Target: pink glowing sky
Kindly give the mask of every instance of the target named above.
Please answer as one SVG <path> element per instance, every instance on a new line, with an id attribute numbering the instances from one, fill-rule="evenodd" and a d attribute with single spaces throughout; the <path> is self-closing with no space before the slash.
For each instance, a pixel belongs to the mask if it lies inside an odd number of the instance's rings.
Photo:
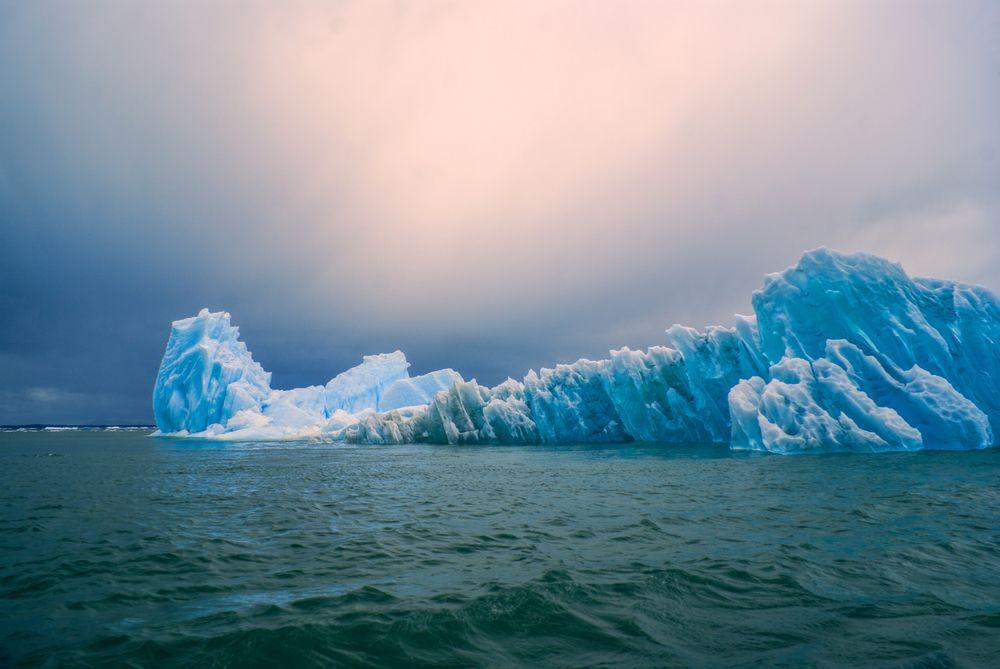
<path id="1" fill-rule="evenodd" d="M 602 354 L 609 346 L 650 346 L 670 323 L 724 323 L 745 309 L 764 272 L 779 270 L 816 245 L 886 254 L 913 271 L 1000 286 L 1000 6 L 990 2 L 426 2 L 261 3 L 0 2 L 0 205 L 6 221 L 0 252 L 7 273 L 4 311 L 19 314 L 3 325 L 0 370 L 8 403 L 42 388 L 126 406 L 152 377 L 169 321 L 207 307 L 228 309 L 280 386 L 322 381 L 366 352 L 402 347 L 418 371 L 449 365 L 489 383 L 535 366 Z M 52 371 L 61 343 L 107 332 L 117 332 L 131 371 L 95 387 L 78 351 Z"/>

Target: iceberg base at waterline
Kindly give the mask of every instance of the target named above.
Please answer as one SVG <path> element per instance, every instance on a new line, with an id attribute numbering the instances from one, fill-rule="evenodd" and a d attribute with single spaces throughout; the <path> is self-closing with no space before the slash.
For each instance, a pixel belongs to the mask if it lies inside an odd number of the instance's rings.
<path id="1" fill-rule="evenodd" d="M 674 443 L 727 443 L 734 449 L 782 453 L 911 451 L 925 449 L 978 449 L 993 446 L 1000 427 L 1000 300 L 986 288 L 949 281 L 909 277 L 899 265 L 873 255 L 820 249 L 805 254 L 794 267 L 765 277 L 763 287 L 752 294 L 752 316 L 738 316 L 730 327 L 714 326 L 701 331 L 677 325 L 667 329 L 663 343 L 643 351 L 621 348 L 602 360 L 582 360 L 539 370 L 488 388 L 447 368 L 411 378 L 403 352 L 372 355 L 323 385 L 279 391 L 270 387 L 270 375 L 253 358 L 227 313 L 206 311 L 174 323 L 154 388 L 153 407 L 159 435 L 224 440 L 279 440 L 316 439 L 362 443 L 522 444 L 651 441 Z"/>

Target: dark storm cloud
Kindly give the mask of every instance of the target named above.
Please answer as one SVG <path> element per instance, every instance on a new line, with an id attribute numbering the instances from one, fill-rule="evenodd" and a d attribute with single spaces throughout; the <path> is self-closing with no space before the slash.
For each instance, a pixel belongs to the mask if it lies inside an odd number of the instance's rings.
<path id="1" fill-rule="evenodd" d="M 366 353 L 402 348 L 418 372 L 448 365 L 488 383 L 544 364 L 602 355 L 609 347 L 654 345 L 670 323 L 727 323 L 734 311 L 745 311 L 763 273 L 789 266 L 803 250 L 820 245 L 877 251 L 899 260 L 914 273 L 942 275 L 1000 287 L 1000 45 L 1000 11 L 995 3 L 738 3 L 478 4 L 0 3 L 0 422 L 148 422 L 150 390 L 171 321 L 206 307 L 231 311 L 251 349 L 282 387 L 322 382 Z"/>

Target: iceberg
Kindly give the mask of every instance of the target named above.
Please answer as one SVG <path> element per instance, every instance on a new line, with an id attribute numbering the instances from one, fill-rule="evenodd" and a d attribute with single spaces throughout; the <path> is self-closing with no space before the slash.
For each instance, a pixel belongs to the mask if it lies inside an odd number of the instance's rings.
<path id="1" fill-rule="evenodd" d="M 427 405 L 435 393 L 463 380 L 455 370 L 445 369 L 410 378 L 408 373 L 409 363 L 401 351 L 363 357 L 362 363 L 337 375 L 325 385 L 283 390 L 270 388 L 271 376 L 252 357 L 227 312 L 210 312 L 203 308 L 197 316 L 174 322 L 153 392 L 154 415 L 159 435 L 181 436 L 228 440 L 281 440 L 311 438 L 340 438 L 347 427 L 357 424 L 364 415 L 375 411 L 400 410 L 415 405 Z"/>
<path id="2" fill-rule="evenodd" d="M 194 433 L 206 430 L 210 425 L 224 423 L 233 415 L 244 410 L 259 411 L 270 392 L 270 374 L 254 361 L 245 344 L 239 340 L 239 329 L 231 325 L 229 313 L 211 313 L 205 308 L 197 316 L 174 322 L 154 388 L 154 418 L 159 431 L 165 433 Z"/>
<path id="3" fill-rule="evenodd" d="M 327 383 L 324 390 L 326 411 L 343 410 L 353 414 L 366 409 L 378 409 L 381 398 L 388 388 L 397 381 L 407 379 L 409 364 L 402 352 L 396 351 L 392 353 L 364 356 L 361 364 L 338 375 Z"/>
<path id="4" fill-rule="evenodd" d="M 975 449 L 993 446 L 1000 426 L 1000 300 L 986 288 L 941 280 L 909 277 L 899 265 L 873 255 L 820 249 L 804 254 L 795 266 L 765 277 L 763 287 L 752 295 L 753 316 L 737 316 L 731 327 L 713 326 L 702 331 L 674 324 L 661 344 L 640 352 L 626 348 L 611 351 L 608 358 L 557 365 L 487 388 L 449 368 L 411 377 L 405 355 L 401 351 L 370 356 L 324 385 L 288 390 L 271 390 L 269 374 L 253 359 L 227 313 L 202 310 L 198 316 L 174 322 L 154 391 L 154 414 L 160 434 L 221 439 L 320 439 L 372 444 L 417 442 L 462 444 L 619 442 L 728 443 L 732 449 L 781 453 L 914 451 L 924 449 Z"/>
<path id="5" fill-rule="evenodd" d="M 377 402 L 378 410 L 385 411 L 412 406 L 427 405 L 439 391 L 446 390 L 455 384 L 463 381 L 462 377 L 452 369 L 448 368 L 415 377 L 406 377 L 396 380 L 382 393 Z"/>

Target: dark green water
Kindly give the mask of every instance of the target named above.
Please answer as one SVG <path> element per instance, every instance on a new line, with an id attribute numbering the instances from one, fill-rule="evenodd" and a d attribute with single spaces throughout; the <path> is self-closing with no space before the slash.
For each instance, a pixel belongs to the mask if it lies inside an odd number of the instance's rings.
<path id="1" fill-rule="evenodd" d="M 0 665 L 265 666 L 271 665 L 448 666 L 997 666 L 1000 649 L 1000 452 L 731 457 L 725 450 L 647 446 L 579 447 L 390 447 L 314 445 L 199 445 L 149 438 L 140 433 L 0 433 Z"/>

